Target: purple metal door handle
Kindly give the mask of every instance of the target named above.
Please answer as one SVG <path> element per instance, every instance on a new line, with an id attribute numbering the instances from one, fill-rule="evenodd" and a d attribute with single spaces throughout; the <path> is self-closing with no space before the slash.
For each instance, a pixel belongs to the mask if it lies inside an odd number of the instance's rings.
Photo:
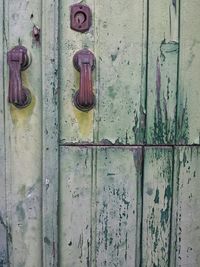
<path id="1" fill-rule="evenodd" d="M 95 66 L 95 57 L 93 53 L 87 49 L 84 49 L 79 51 L 74 55 L 73 60 L 74 65 L 75 69 L 79 71 L 80 73 L 80 84 L 79 89 L 76 93 L 74 97 L 74 103 L 77 108 L 82 111 L 88 111 L 92 109 L 94 107 L 95 103 L 95 97 L 93 93 L 92 76 L 92 70 L 94 70 Z"/>
<path id="2" fill-rule="evenodd" d="M 22 86 L 21 72 L 29 67 L 31 61 L 27 53 L 27 49 L 23 46 L 19 45 L 10 50 L 7 54 L 7 62 L 9 66 L 9 87 L 8 102 L 13 104 L 18 108 L 23 108 L 29 105 L 31 101 L 31 95 L 30 90 Z"/>

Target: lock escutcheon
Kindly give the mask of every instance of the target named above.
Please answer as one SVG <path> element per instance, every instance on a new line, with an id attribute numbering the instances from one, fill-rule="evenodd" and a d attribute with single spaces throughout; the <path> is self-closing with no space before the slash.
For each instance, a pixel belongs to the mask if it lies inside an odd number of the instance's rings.
<path id="1" fill-rule="evenodd" d="M 92 20 L 92 14 L 90 9 L 89 6 L 81 4 L 75 4 L 71 6 L 70 24 L 71 29 L 76 30 L 74 31 L 83 32 L 81 33 L 88 31 L 91 26 Z"/>

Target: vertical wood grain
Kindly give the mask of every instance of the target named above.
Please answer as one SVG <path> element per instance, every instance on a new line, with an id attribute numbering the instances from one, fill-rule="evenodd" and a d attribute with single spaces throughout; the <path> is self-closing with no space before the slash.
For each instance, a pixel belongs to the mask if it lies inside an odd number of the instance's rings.
<path id="1" fill-rule="evenodd" d="M 159 147 L 154 148 L 150 147 L 145 148 L 144 165 L 144 174 L 143 197 L 143 214 L 142 237 L 142 266 L 158 266 L 167 267 L 169 263 L 170 239 L 170 227 L 171 213 L 172 191 L 173 184 L 172 179 L 173 165 L 173 157 L 172 148 L 168 147 L 163 148 Z"/>
<path id="2" fill-rule="evenodd" d="M 200 27 L 199 29 L 200 21 L 200 2 L 197 0 L 190 1 L 184 0 L 180 0 L 180 54 L 179 75 L 178 98 L 177 127 L 177 143 L 182 144 L 200 144 L 200 117 L 199 113 L 200 93 L 199 86 L 200 78 Z"/>
<path id="3" fill-rule="evenodd" d="M 6 177 L 5 172 L 5 134 L 4 107 L 4 84 L 3 75 L 4 69 L 3 71 L 4 59 L 4 34 L 3 36 L 4 30 L 4 8 L 3 1 L 0 6 L 0 61 L 0 266 L 5 267 L 6 267 L 8 263 L 7 242 L 7 237 L 8 229 L 6 213 L 6 185 L 5 181 Z"/>
<path id="4" fill-rule="evenodd" d="M 141 214 L 141 185 L 142 163 L 142 149 L 139 147 L 131 148 L 81 147 L 61 147 L 60 151 L 61 155 L 60 168 L 60 207 L 59 211 L 60 219 L 60 266 L 132 266 L 132 264 L 138 265 L 140 261 L 140 236 Z"/>
<path id="5" fill-rule="evenodd" d="M 96 266 L 107 266 L 111 267 L 118 266 L 138 266 L 139 260 L 138 247 L 140 244 L 140 240 L 138 234 L 140 231 L 140 223 L 137 219 L 140 214 L 140 202 L 141 198 L 140 193 L 141 188 L 139 183 L 141 180 L 142 154 L 140 148 L 131 149 L 121 148 L 97 148 L 96 183 L 96 201 L 97 205 L 96 226 Z"/>
<path id="6" fill-rule="evenodd" d="M 142 143 L 145 127 L 145 94 L 146 90 L 145 86 L 146 76 L 146 1 L 134 0 L 129 0 L 125 2 L 123 0 L 113 1 L 101 0 L 103 1 L 96 1 L 95 20 L 96 35 L 95 44 L 95 49 L 97 57 L 97 77 L 98 99 L 97 109 L 98 113 L 96 119 L 98 122 L 98 127 L 97 140 L 102 143 L 109 142 L 119 144 L 129 144 Z"/>
<path id="7" fill-rule="evenodd" d="M 200 212 L 199 208 L 200 204 L 200 196 L 199 192 L 200 184 L 200 168 L 199 170 L 200 162 L 200 147 L 177 147 L 175 150 L 175 160 L 174 183 L 174 190 L 173 213 L 172 212 L 173 221 L 171 251 L 171 266 L 189 266 L 196 267 L 200 266 Z"/>
<path id="8" fill-rule="evenodd" d="M 177 82 L 178 58 L 178 51 L 179 47 L 178 40 L 178 30 L 179 10 L 178 1 L 173 2 L 172 0 L 163 1 L 155 0 L 149 0 L 148 27 L 148 68 L 147 91 L 147 125 L 146 129 L 147 141 L 148 144 L 173 144 L 175 141 L 176 119 L 176 104 Z"/>
<path id="9" fill-rule="evenodd" d="M 60 139 L 62 143 L 69 142 L 67 143 L 76 142 L 93 142 L 94 118 L 94 109 L 88 112 L 84 112 L 80 111 L 74 106 L 73 101 L 73 97 L 75 93 L 79 88 L 80 74 L 73 66 L 73 57 L 76 52 L 84 48 L 88 48 L 90 50 L 94 53 L 94 33 L 95 29 L 94 20 L 95 13 L 96 11 L 94 7 L 94 0 L 83 1 L 83 4 L 87 4 L 91 8 L 92 14 L 92 25 L 89 31 L 85 33 L 82 33 L 74 31 L 70 28 L 70 6 L 78 2 L 75 0 L 60 0 L 60 15 L 59 24 L 60 34 L 59 41 L 59 56 L 60 86 L 62 89 L 60 93 L 60 112 L 62 115 L 60 118 Z M 92 80 L 95 81 L 95 74 Z M 95 91 L 95 82 L 93 82 L 94 86 Z"/>
<path id="10" fill-rule="evenodd" d="M 58 190 L 59 164 L 58 134 L 59 132 L 58 113 L 58 96 L 59 92 L 58 83 L 58 0 L 46 0 L 42 2 L 42 48 L 42 96 L 43 100 L 42 104 L 43 108 L 42 123 L 42 128 L 43 140 L 42 144 L 43 158 L 42 174 L 43 180 L 43 219 L 42 224 L 43 231 L 42 235 L 43 249 L 43 261 L 42 266 L 49 267 L 49 266 L 54 267 L 58 266 Z"/>
<path id="11" fill-rule="evenodd" d="M 5 104 L 5 126 L 6 148 L 6 190 L 8 217 L 7 223 L 9 247 L 10 266 L 26 266 L 37 267 L 42 266 L 41 261 L 41 185 L 42 181 L 41 176 L 41 79 L 41 51 L 40 44 L 33 41 L 32 31 L 34 24 L 41 28 L 41 0 L 31 1 L 21 1 L 10 0 L 4 2 L 5 10 L 4 23 L 5 27 L 4 32 L 4 41 L 5 39 L 4 54 Z M 31 90 L 32 97 L 32 101 L 30 105 L 23 109 L 18 109 L 7 102 L 8 86 L 8 71 L 6 55 L 7 51 L 20 43 L 30 50 L 32 57 L 32 63 L 30 67 L 22 73 L 23 85 Z"/>
<path id="12" fill-rule="evenodd" d="M 122 0 L 114 2 L 88 0 L 83 2 L 91 7 L 93 15 L 92 26 L 88 32 L 84 34 L 78 33 L 70 29 L 69 20 L 70 13 L 69 8 L 75 1 L 71 0 L 65 1 L 61 1 L 60 26 L 60 54 L 61 86 L 63 89 L 61 93 L 61 135 L 60 137 L 61 143 L 80 142 L 106 142 L 130 144 L 143 142 L 144 127 L 145 121 L 145 107 L 146 53 L 146 1 L 135 0 L 126 2 L 126 6 Z M 93 75 L 94 87 L 96 98 L 96 107 L 90 112 L 82 112 L 77 110 L 72 103 L 72 98 L 79 85 L 79 75 L 73 66 L 72 59 L 75 52 L 85 47 L 93 51 L 96 57 L 96 68 Z M 125 115 L 127 119 L 124 120 Z"/>
<path id="13" fill-rule="evenodd" d="M 60 151 L 61 155 L 60 168 L 60 198 L 59 207 L 60 205 L 59 213 L 60 229 L 59 233 L 60 241 L 59 245 L 60 249 L 60 267 L 71 266 L 93 266 L 91 262 L 91 243 L 94 237 L 92 236 L 91 215 L 92 217 L 91 208 L 91 194 L 93 179 L 92 173 L 93 155 L 92 149 L 88 148 L 65 147 L 61 147 Z"/>

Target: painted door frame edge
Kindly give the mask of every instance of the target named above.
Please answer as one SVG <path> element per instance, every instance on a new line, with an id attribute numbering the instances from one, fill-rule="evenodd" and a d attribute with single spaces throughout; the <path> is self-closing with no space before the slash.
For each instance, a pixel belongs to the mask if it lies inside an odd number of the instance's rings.
<path id="1" fill-rule="evenodd" d="M 43 182 L 42 219 L 42 228 L 43 262 L 43 266 L 58 266 L 58 190 L 59 168 L 59 151 L 58 138 L 59 132 L 58 105 L 59 101 L 58 68 L 58 24 L 59 0 L 44 0 L 42 3 L 43 16 L 42 17 L 42 83 L 43 115 L 42 119 L 43 127 L 42 125 L 43 143 L 42 148 L 43 168 L 42 172 Z"/>

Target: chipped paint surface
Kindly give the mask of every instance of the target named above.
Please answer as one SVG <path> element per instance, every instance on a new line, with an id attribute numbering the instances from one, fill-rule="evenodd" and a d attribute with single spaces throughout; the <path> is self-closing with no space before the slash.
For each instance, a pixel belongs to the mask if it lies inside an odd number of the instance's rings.
<path id="1" fill-rule="evenodd" d="M 8 70 L 6 62 L 4 60 L 4 72 L 2 69 L 0 72 L 4 74 L 4 108 L 5 106 L 4 123 L 0 124 L 5 126 L 4 140 L 5 148 L 4 156 L 6 159 L 5 176 L 0 174 L 0 178 L 5 181 L 4 187 L 6 200 L 5 208 L 0 204 L 1 223 L 0 232 L 3 228 L 6 233 L 6 250 L 2 248 L 0 241 L 0 266 L 17 266 L 21 267 L 25 266 L 38 267 L 42 266 L 41 261 L 41 182 L 41 86 L 41 52 L 40 48 L 32 47 L 32 38 L 31 34 L 32 24 L 30 20 L 30 15 L 34 9 L 36 10 L 34 19 L 40 23 L 41 17 L 41 1 L 37 0 L 33 2 L 27 1 L 11 1 L 4 1 L 4 5 L 1 5 L 0 10 L 4 9 L 4 45 L 5 49 L 4 54 L 20 41 L 22 45 L 26 46 L 32 55 L 32 63 L 28 69 L 22 73 L 23 85 L 30 89 L 32 96 L 32 100 L 31 105 L 22 110 L 18 110 L 7 102 L 8 83 Z M 0 202 L 2 202 L 2 193 L 0 189 Z M 0 233 L 0 240 L 3 240 L 3 233 Z M 4 253 L 4 261 L 2 264 L 2 253 Z M 9 257 L 6 263 L 6 252 Z M 0 157 L 0 165 L 3 165 Z"/>
<path id="2" fill-rule="evenodd" d="M 94 109 L 89 112 L 81 112 L 74 107 L 73 101 L 73 97 L 78 89 L 79 87 L 80 73 L 74 69 L 73 62 L 73 57 L 76 52 L 81 49 L 85 47 L 92 51 L 96 57 L 94 41 L 95 35 L 94 23 L 92 23 L 92 27 L 90 29 L 86 34 L 82 34 L 78 32 L 73 31 L 70 27 L 70 23 L 65 23 L 70 17 L 70 5 L 75 4 L 74 0 L 66 0 L 68 1 L 60 0 L 59 29 L 60 37 L 59 46 L 59 73 L 60 77 L 59 81 L 61 89 L 60 92 L 60 114 L 62 114 L 60 117 L 60 139 L 64 142 L 82 142 L 80 141 L 91 142 L 93 139 L 93 133 L 95 120 L 94 119 Z M 86 4 L 94 11 L 94 2 L 90 0 Z M 93 76 L 94 91 L 96 96 L 96 90 L 95 81 L 96 77 L 94 71 Z M 95 14 L 92 19 L 95 20 Z"/>
<path id="3" fill-rule="evenodd" d="M 200 235 L 200 213 L 199 208 L 200 202 L 199 191 L 200 183 L 199 179 L 200 175 L 199 167 L 200 161 L 200 151 L 199 147 L 183 147 L 175 149 L 175 164 L 174 199 L 173 221 L 172 244 L 173 249 L 175 247 L 177 248 L 171 251 L 171 266 L 191 266 L 198 267 L 200 263 L 200 249 L 199 245 Z"/>
<path id="4" fill-rule="evenodd" d="M 117 265 L 124 266 L 128 266 L 136 261 L 136 254 L 137 246 L 136 239 L 140 243 L 138 235 L 137 226 L 139 230 L 137 219 L 138 209 L 138 182 L 141 178 L 140 163 L 142 161 L 140 148 L 129 149 L 107 148 L 91 148 L 61 147 L 61 205 L 60 214 L 62 218 L 60 226 L 61 232 L 60 231 L 61 245 L 60 262 L 61 266 L 69 265 L 70 266 L 75 266 L 83 264 L 87 266 L 95 265 L 93 266 L 113 266 Z M 141 157 L 133 161 L 133 153 Z M 121 161 L 119 161 L 119 153 L 121 156 Z M 91 169 L 93 170 L 91 178 Z"/>
<path id="5" fill-rule="evenodd" d="M 119 142 L 123 144 L 142 143 L 145 129 L 145 106 L 144 102 L 145 88 L 145 66 L 146 59 L 144 22 L 146 13 L 142 2 L 137 1 L 137 4 L 130 0 L 126 4 L 126 8 L 123 13 L 118 11 L 124 9 L 124 2 L 120 0 L 116 5 L 105 0 L 100 2 L 88 0 L 87 3 L 91 9 L 96 11 L 93 15 L 93 24 L 87 34 L 82 35 L 71 30 L 68 24 L 63 23 L 69 15 L 69 10 L 65 10 L 66 1 L 61 1 L 61 20 L 60 41 L 61 87 L 65 89 L 61 91 L 61 129 L 60 140 L 71 143 L 92 142 L 99 142 L 103 139 L 108 139 L 113 143 Z M 79 78 L 73 68 L 72 59 L 75 52 L 85 46 L 95 53 L 97 64 L 93 77 L 95 90 L 96 102 L 96 106 L 89 116 L 74 111 L 74 107 L 72 103 L 72 97 L 79 86 L 78 82 Z M 74 2 L 68 0 L 67 3 L 71 4 Z M 131 32 L 135 32 L 134 36 Z M 87 122 L 84 118 L 88 118 Z M 116 24 L 118 29 L 116 31 Z"/>
<path id="6" fill-rule="evenodd" d="M 169 53 L 177 53 L 178 52 L 176 43 L 168 43 L 168 48 L 167 45 L 164 51 L 162 43 L 161 48 L 161 63 L 159 58 L 157 58 L 156 65 L 156 79 L 155 86 L 156 94 L 155 92 L 156 100 L 155 98 L 154 119 L 154 124 L 152 129 L 151 130 L 151 139 L 152 144 L 173 144 L 175 141 L 175 112 L 173 114 L 173 118 L 171 117 L 170 119 L 170 114 L 168 100 L 169 102 L 171 92 L 170 91 L 171 83 L 171 79 L 167 75 L 167 86 L 166 97 L 164 92 L 163 91 L 163 79 L 162 64 L 163 66 L 162 60 L 166 61 L 166 57 L 164 52 Z M 174 111 L 175 111 L 175 107 L 174 106 Z M 166 45 L 165 41 L 164 44 Z"/>
<path id="7" fill-rule="evenodd" d="M 2 47 L 4 47 L 3 37 L 4 33 L 3 24 L 3 9 L 1 4 L 0 9 L 0 47 L 1 45 L 0 54 L 0 89 L 1 87 L 0 94 L 0 184 L 0 238 L 0 266 L 3 267 L 7 267 L 8 265 L 9 260 L 7 246 L 8 238 L 11 236 L 8 234 L 10 229 L 7 223 L 6 216 L 6 196 L 5 191 L 6 183 L 5 179 L 6 171 L 5 165 L 6 167 L 5 154 L 5 133 L 4 122 L 5 118 L 4 103 L 4 90 L 3 92 L 4 80 L 3 73 L 4 63 L 3 59 L 4 53 Z"/>
<path id="8" fill-rule="evenodd" d="M 33 1 L 17 0 L 7 0 L 0 7 L 0 45 L 6 49 L 0 51 L 0 86 L 0 113 L 0 267 L 14 266 L 19 267 L 45 267 L 88 266 L 86 267 L 142 266 L 157 267 L 200 266 L 199 187 L 199 147 L 178 147 L 173 144 L 200 144 L 199 114 L 198 109 L 200 101 L 199 78 L 200 61 L 199 16 L 200 4 L 199 0 L 181 0 L 181 7 L 178 0 L 151 0 L 147 1 L 133 0 L 124 1 L 88 0 L 83 2 L 89 5 L 93 13 L 93 24 L 87 33 L 81 34 L 71 30 L 69 20 L 69 7 L 76 0 L 37 0 Z M 3 59 L 7 50 L 19 42 L 26 46 L 32 53 L 32 63 L 29 69 L 22 73 L 23 84 L 29 88 L 32 94 L 32 104 L 25 109 L 19 110 L 7 103 L 8 72 L 6 63 Z M 94 52 L 97 60 L 95 70 L 93 74 L 94 90 L 97 102 L 96 106 L 92 111 L 85 113 L 78 111 L 73 104 L 73 97 L 79 86 L 79 73 L 74 70 L 72 59 L 76 51 L 85 47 Z M 57 141 L 60 132 L 60 149 Z"/>
<path id="9" fill-rule="evenodd" d="M 61 183 L 60 198 L 60 215 L 62 219 L 60 221 L 60 266 L 91 266 L 91 236 L 92 232 L 91 211 L 91 189 L 93 181 L 91 174 L 92 155 L 91 150 L 78 148 L 67 148 L 63 147 L 61 150 L 61 174 L 60 178 Z"/>
<path id="10" fill-rule="evenodd" d="M 128 266 L 136 262 L 136 244 L 135 240 L 137 240 L 137 177 L 137 171 L 133 162 L 132 151 L 127 149 L 103 148 L 97 150 L 97 189 L 97 225 L 96 248 L 97 266 Z M 122 160 L 119 162 L 119 154 Z"/>
<path id="11" fill-rule="evenodd" d="M 177 139 L 178 143 L 183 144 L 187 144 L 189 140 L 189 128 L 188 113 L 188 109 L 187 98 L 183 103 L 180 98 L 179 101 L 178 111 L 177 126 Z"/>
<path id="12" fill-rule="evenodd" d="M 98 72 L 100 76 L 97 77 L 99 91 L 98 96 L 98 132 L 99 140 L 108 139 L 115 144 L 117 139 L 120 144 L 130 144 L 143 142 L 145 122 L 143 118 L 145 112 L 144 103 L 145 88 L 144 84 L 145 78 L 145 48 L 144 22 L 146 13 L 142 1 L 127 1 L 125 6 L 123 1 L 119 1 L 116 5 L 105 0 L 98 4 L 99 13 L 96 19 L 99 20 L 99 27 L 96 35 L 101 36 L 96 44 L 99 60 L 99 68 Z"/>
<path id="13" fill-rule="evenodd" d="M 89 266 L 131 266 L 133 262 L 139 263 L 141 259 L 144 266 L 182 266 L 180 262 L 190 262 L 186 257 L 186 253 L 195 267 L 198 266 L 199 260 L 198 254 L 199 247 L 197 243 L 200 237 L 198 223 L 198 212 L 192 209 L 199 203 L 198 185 L 193 185 L 199 175 L 197 168 L 199 157 L 199 148 L 176 148 L 174 152 L 172 147 L 149 147 L 144 149 L 144 156 L 140 147 L 100 147 L 61 147 L 61 205 L 60 214 L 62 218 L 60 222 L 61 254 L 61 267 L 67 263 L 73 267 L 80 263 Z M 190 207 L 191 219 L 188 219 L 188 207 Z M 182 232 L 180 226 L 186 229 L 186 233 Z M 174 154 L 176 163 L 173 168 Z M 194 222 L 194 228 L 189 221 Z M 145 181 L 141 182 L 142 176 Z M 175 248 L 178 241 L 177 251 Z M 177 194 L 176 190 L 182 192 Z M 184 220 L 181 216 L 185 216 Z"/>
<path id="14" fill-rule="evenodd" d="M 157 147 L 157 148 L 145 148 L 144 175 L 143 200 L 143 225 L 142 232 L 143 236 L 142 243 L 142 261 L 145 266 L 168 266 L 169 262 L 169 258 L 168 257 L 170 249 L 170 225 L 171 213 L 172 191 L 172 175 L 173 177 L 172 168 L 172 148 L 168 147 L 162 148 Z"/>
<path id="15" fill-rule="evenodd" d="M 146 140 L 148 144 L 171 144 L 175 143 L 176 127 L 176 106 L 177 102 L 176 98 L 177 90 L 178 54 L 179 47 L 178 38 L 178 13 L 174 11 L 174 5 L 178 3 L 171 0 L 167 1 L 154 1 L 150 0 L 149 7 L 149 23 L 148 46 L 148 64 L 147 87 L 147 113 Z"/>
<path id="16" fill-rule="evenodd" d="M 182 144 L 200 144 L 200 127 L 199 106 L 200 100 L 199 79 L 200 75 L 199 71 L 200 67 L 200 59 L 199 55 L 200 47 L 200 30 L 198 25 L 200 24 L 200 2 L 197 0 L 193 0 L 191 3 L 186 0 L 181 1 L 180 11 L 181 15 L 180 20 L 181 27 L 180 28 L 180 39 L 179 80 L 177 104 L 178 108 L 177 117 L 177 143 Z"/>

